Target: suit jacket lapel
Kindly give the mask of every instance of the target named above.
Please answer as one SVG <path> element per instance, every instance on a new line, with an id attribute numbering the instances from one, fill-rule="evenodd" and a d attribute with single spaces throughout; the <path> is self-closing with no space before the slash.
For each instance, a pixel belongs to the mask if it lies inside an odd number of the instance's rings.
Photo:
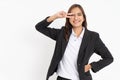
<path id="1" fill-rule="evenodd" d="M 78 58 L 78 62 L 82 61 L 82 60 L 85 55 L 85 53 L 84 52 L 87 46 L 89 39 L 89 32 L 85 27 L 85 32 L 83 36 L 82 43 L 81 41 L 81 46 L 79 50 Z"/>
<path id="2" fill-rule="evenodd" d="M 64 54 L 66 47 L 68 43 L 69 39 L 68 40 L 67 42 L 64 37 L 62 40 L 62 56 Z M 70 39 L 70 35 L 71 35 L 72 30 L 71 28 L 70 33 L 68 36 L 69 36 Z M 65 35 L 65 34 L 64 33 L 64 35 Z"/>
<path id="3" fill-rule="evenodd" d="M 78 59 L 79 62 L 80 60 L 81 62 L 82 56 L 84 56 L 83 50 L 84 52 L 84 50 L 87 46 L 89 39 L 88 41 L 89 32 L 85 27 L 85 30 L 82 41 L 81 46 L 79 50 Z M 66 38 L 63 38 L 62 41 L 62 57 L 64 53 L 67 45 L 68 43 L 69 42 L 64 39 Z M 71 29 L 69 36 L 69 38 L 72 31 Z M 69 39 L 68 38 L 68 40 L 69 40 Z"/>

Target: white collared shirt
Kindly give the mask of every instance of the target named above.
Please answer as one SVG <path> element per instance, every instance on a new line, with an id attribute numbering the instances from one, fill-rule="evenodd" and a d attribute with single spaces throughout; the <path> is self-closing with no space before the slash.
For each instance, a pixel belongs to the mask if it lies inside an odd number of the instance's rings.
<path id="1" fill-rule="evenodd" d="M 60 62 L 58 66 L 57 74 L 62 77 L 73 80 L 80 80 L 79 77 L 78 71 L 76 70 L 78 70 L 77 67 L 77 61 L 78 55 L 82 40 L 85 30 L 84 26 L 83 29 L 80 35 L 78 36 L 80 37 L 77 37 L 73 29 L 72 28 L 72 32 L 70 36 L 69 41 L 67 45 L 66 49 L 61 61 Z"/>

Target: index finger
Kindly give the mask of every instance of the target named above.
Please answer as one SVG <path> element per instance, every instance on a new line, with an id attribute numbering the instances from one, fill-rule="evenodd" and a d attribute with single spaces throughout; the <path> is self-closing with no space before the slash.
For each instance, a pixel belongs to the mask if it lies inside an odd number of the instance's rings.
<path id="1" fill-rule="evenodd" d="M 67 13 L 66 18 L 72 18 L 74 15 L 74 13 Z"/>

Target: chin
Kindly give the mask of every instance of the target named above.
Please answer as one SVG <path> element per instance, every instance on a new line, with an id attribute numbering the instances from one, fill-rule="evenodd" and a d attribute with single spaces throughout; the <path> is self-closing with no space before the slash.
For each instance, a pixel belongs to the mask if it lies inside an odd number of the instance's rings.
<path id="1" fill-rule="evenodd" d="M 74 24 L 76 23 L 71 23 L 73 27 L 77 27 L 75 28 L 80 27 L 82 26 L 82 23 L 80 22 L 78 23 Z"/>
<path id="2" fill-rule="evenodd" d="M 80 26 L 80 22 L 79 24 L 73 24 L 74 27 L 81 27 L 83 25 L 81 24 Z"/>

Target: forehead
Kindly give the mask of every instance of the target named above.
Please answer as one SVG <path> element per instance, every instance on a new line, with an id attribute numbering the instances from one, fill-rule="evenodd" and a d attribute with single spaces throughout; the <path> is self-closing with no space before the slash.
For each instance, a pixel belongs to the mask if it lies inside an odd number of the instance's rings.
<path id="1" fill-rule="evenodd" d="M 81 9 L 77 7 L 76 7 L 70 10 L 72 11 L 69 12 L 74 13 L 82 13 Z"/>

